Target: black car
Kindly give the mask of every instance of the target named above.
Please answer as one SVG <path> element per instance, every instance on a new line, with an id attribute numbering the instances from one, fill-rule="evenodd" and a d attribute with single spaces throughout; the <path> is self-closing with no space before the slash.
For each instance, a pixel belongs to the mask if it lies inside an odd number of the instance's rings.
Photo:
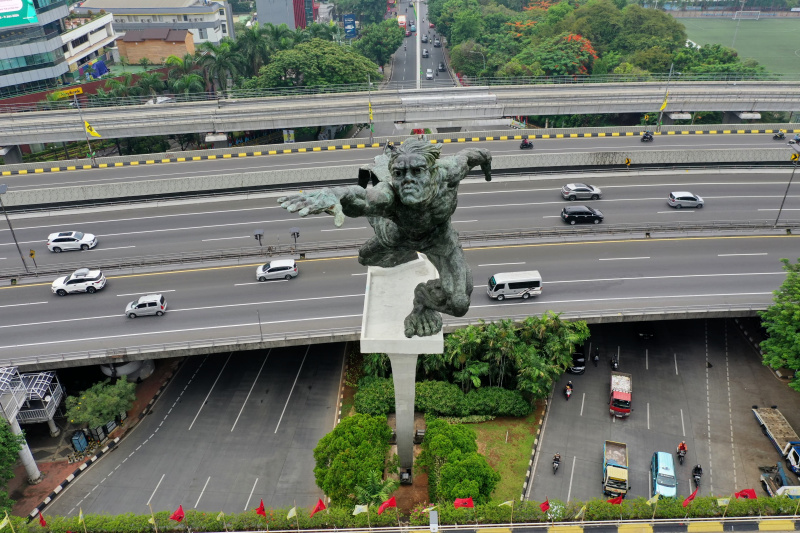
<path id="1" fill-rule="evenodd" d="M 584 355 L 580 352 L 572 353 L 572 366 L 568 367 L 566 371 L 571 374 L 580 375 L 585 373 L 586 367 L 586 363 Z"/>
<path id="2" fill-rule="evenodd" d="M 567 223 L 573 225 L 579 223 L 592 223 L 597 224 L 603 221 L 604 215 L 599 210 L 586 206 L 569 206 L 562 209 L 561 218 Z"/>
<path id="3" fill-rule="evenodd" d="M 446 68 L 443 62 L 439 62 L 438 66 L 438 70 L 439 72 L 443 72 L 446 71 Z"/>

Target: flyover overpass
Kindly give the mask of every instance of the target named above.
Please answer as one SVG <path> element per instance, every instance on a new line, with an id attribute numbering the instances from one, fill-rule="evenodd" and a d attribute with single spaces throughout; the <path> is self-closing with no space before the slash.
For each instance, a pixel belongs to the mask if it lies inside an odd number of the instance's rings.
<path id="1" fill-rule="evenodd" d="M 469 87 L 379 91 L 371 93 L 323 94 L 241 99 L 227 99 L 169 104 L 95 108 L 81 109 L 82 116 L 105 138 L 292 128 L 314 126 L 369 123 L 368 103 L 371 98 L 375 123 L 409 123 L 499 119 L 514 116 L 610 113 L 637 113 L 657 111 L 663 103 L 666 83 L 603 83 L 599 84 Z M 741 81 L 737 82 L 671 82 L 667 111 L 716 111 L 729 112 L 800 111 L 800 97 L 796 82 L 768 81 Z M 83 123 L 77 109 L 1 114 L 0 146 L 83 140 L 84 135 Z"/>

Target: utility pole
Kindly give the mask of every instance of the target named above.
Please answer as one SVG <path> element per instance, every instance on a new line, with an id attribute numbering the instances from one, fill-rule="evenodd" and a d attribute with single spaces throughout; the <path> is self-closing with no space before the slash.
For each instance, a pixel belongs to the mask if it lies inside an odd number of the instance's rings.
<path id="1" fill-rule="evenodd" d="M 368 98 L 369 120 L 369 126 L 370 134 L 369 133 L 370 140 L 370 144 L 374 143 L 373 142 L 373 132 L 374 134 L 373 125 L 373 115 L 371 103 L 371 77 L 368 73 Z"/>
<path id="2" fill-rule="evenodd" d="M 674 63 L 672 63 L 670 67 L 664 99 L 664 102 L 661 107 L 659 114 L 657 127 L 657 131 L 660 132 L 661 128 L 663 113 L 667 103 L 668 93 L 670 83 L 673 72 Z"/>
<path id="3" fill-rule="evenodd" d="M 793 155 L 794 159 L 794 164 L 793 169 L 784 194 L 779 210 L 778 214 L 775 220 L 774 227 L 776 227 L 778 223 L 780 217 L 790 188 L 798 165 L 798 157 L 800 157 L 800 149 L 797 148 L 797 145 L 792 145 L 792 147 L 795 152 Z"/>
<path id="4" fill-rule="evenodd" d="M 26 273 L 30 273 L 26 262 L 22 253 L 11 223 L 6 211 L 4 205 L 2 201 L 2 194 L 5 194 L 8 188 L 6 184 L 0 184 L 0 209 L 2 209 L 4 215 L 8 225 L 11 234 L 14 241 L 19 254 L 21 260 L 26 271 Z"/>
<path id="5" fill-rule="evenodd" d="M 74 99 L 75 106 L 78 111 L 87 144 L 89 150 L 89 154 L 91 158 L 93 166 L 97 166 L 95 155 L 90 144 L 88 132 L 86 130 L 86 122 L 83 118 L 77 94 L 73 95 Z"/>

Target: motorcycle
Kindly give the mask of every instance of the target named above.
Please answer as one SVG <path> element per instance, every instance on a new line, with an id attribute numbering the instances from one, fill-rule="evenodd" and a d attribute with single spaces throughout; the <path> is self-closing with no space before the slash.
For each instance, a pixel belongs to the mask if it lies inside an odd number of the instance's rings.
<path id="1" fill-rule="evenodd" d="M 692 473 L 694 482 L 697 489 L 699 489 L 701 483 L 702 469 L 697 470 L 699 469 L 695 466 Z"/>
<path id="2" fill-rule="evenodd" d="M 677 453 L 680 465 L 683 465 L 685 456 L 686 456 L 686 450 L 683 450 L 679 448 L 677 451 Z"/>
<path id="3" fill-rule="evenodd" d="M 532 149 L 533 147 L 533 143 L 528 141 L 523 141 L 520 145 L 520 149 Z"/>
<path id="4" fill-rule="evenodd" d="M 616 355 L 611 357 L 610 363 L 611 369 L 615 371 L 619 369 L 619 361 L 617 356 Z"/>
<path id="5" fill-rule="evenodd" d="M 773 140 L 782 140 L 785 138 L 785 134 L 783 132 L 779 132 L 773 135 Z"/>
<path id="6" fill-rule="evenodd" d="M 654 139 L 652 135 L 648 134 L 644 134 L 641 138 L 641 142 L 652 142 Z"/>
<path id="7" fill-rule="evenodd" d="M 571 387 L 567 386 L 565 386 L 564 392 L 566 400 L 568 401 L 570 398 L 573 392 L 573 390 Z"/>
<path id="8" fill-rule="evenodd" d="M 560 463 L 560 457 L 556 456 L 554 456 L 553 461 L 553 474 L 555 475 L 559 467 Z"/>

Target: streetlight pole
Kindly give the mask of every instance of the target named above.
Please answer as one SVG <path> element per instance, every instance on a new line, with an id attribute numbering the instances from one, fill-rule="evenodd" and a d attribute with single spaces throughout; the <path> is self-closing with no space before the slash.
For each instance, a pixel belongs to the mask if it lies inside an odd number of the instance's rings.
<path id="1" fill-rule="evenodd" d="M 89 151 L 89 155 L 91 158 L 93 166 L 97 166 L 95 156 L 90 143 L 88 133 L 86 130 L 86 123 L 82 115 L 79 101 L 75 93 L 74 98 L 75 107 L 78 111 L 80 119 L 83 124 L 82 124 L 87 144 Z"/>
<path id="2" fill-rule="evenodd" d="M 371 101 L 371 78 L 368 73 L 368 97 L 369 121 L 369 125 L 370 135 L 369 133 L 370 140 L 370 144 L 373 144 L 373 115 Z"/>
<path id="3" fill-rule="evenodd" d="M 8 186 L 5 184 L 0 184 L 0 209 L 2 209 L 4 215 L 8 225 L 11 234 L 26 272 L 26 273 L 30 273 L 30 272 L 26 263 L 15 234 L 13 228 L 2 201 L 2 196 L 7 190 Z"/>
<path id="4" fill-rule="evenodd" d="M 661 130 L 661 125 L 664 109 L 667 102 L 668 94 L 669 87 L 673 70 L 674 64 L 671 64 L 666 87 L 664 101 L 660 110 L 658 120 L 657 127 L 657 131 L 660 132 Z"/>
<path id="5" fill-rule="evenodd" d="M 774 227 L 776 227 L 778 223 L 780 217 L 790 188 L 798 165 L 798 161 L 799 160 L 795 159 L 793 169 L 784 194 L 779 210 L 778 214 L 775 220 Z M 796 145 L 792 145 L 793 150 L 794 149 L 796 157 L 800 157 L 800 149 L 798 149 Z"/>

